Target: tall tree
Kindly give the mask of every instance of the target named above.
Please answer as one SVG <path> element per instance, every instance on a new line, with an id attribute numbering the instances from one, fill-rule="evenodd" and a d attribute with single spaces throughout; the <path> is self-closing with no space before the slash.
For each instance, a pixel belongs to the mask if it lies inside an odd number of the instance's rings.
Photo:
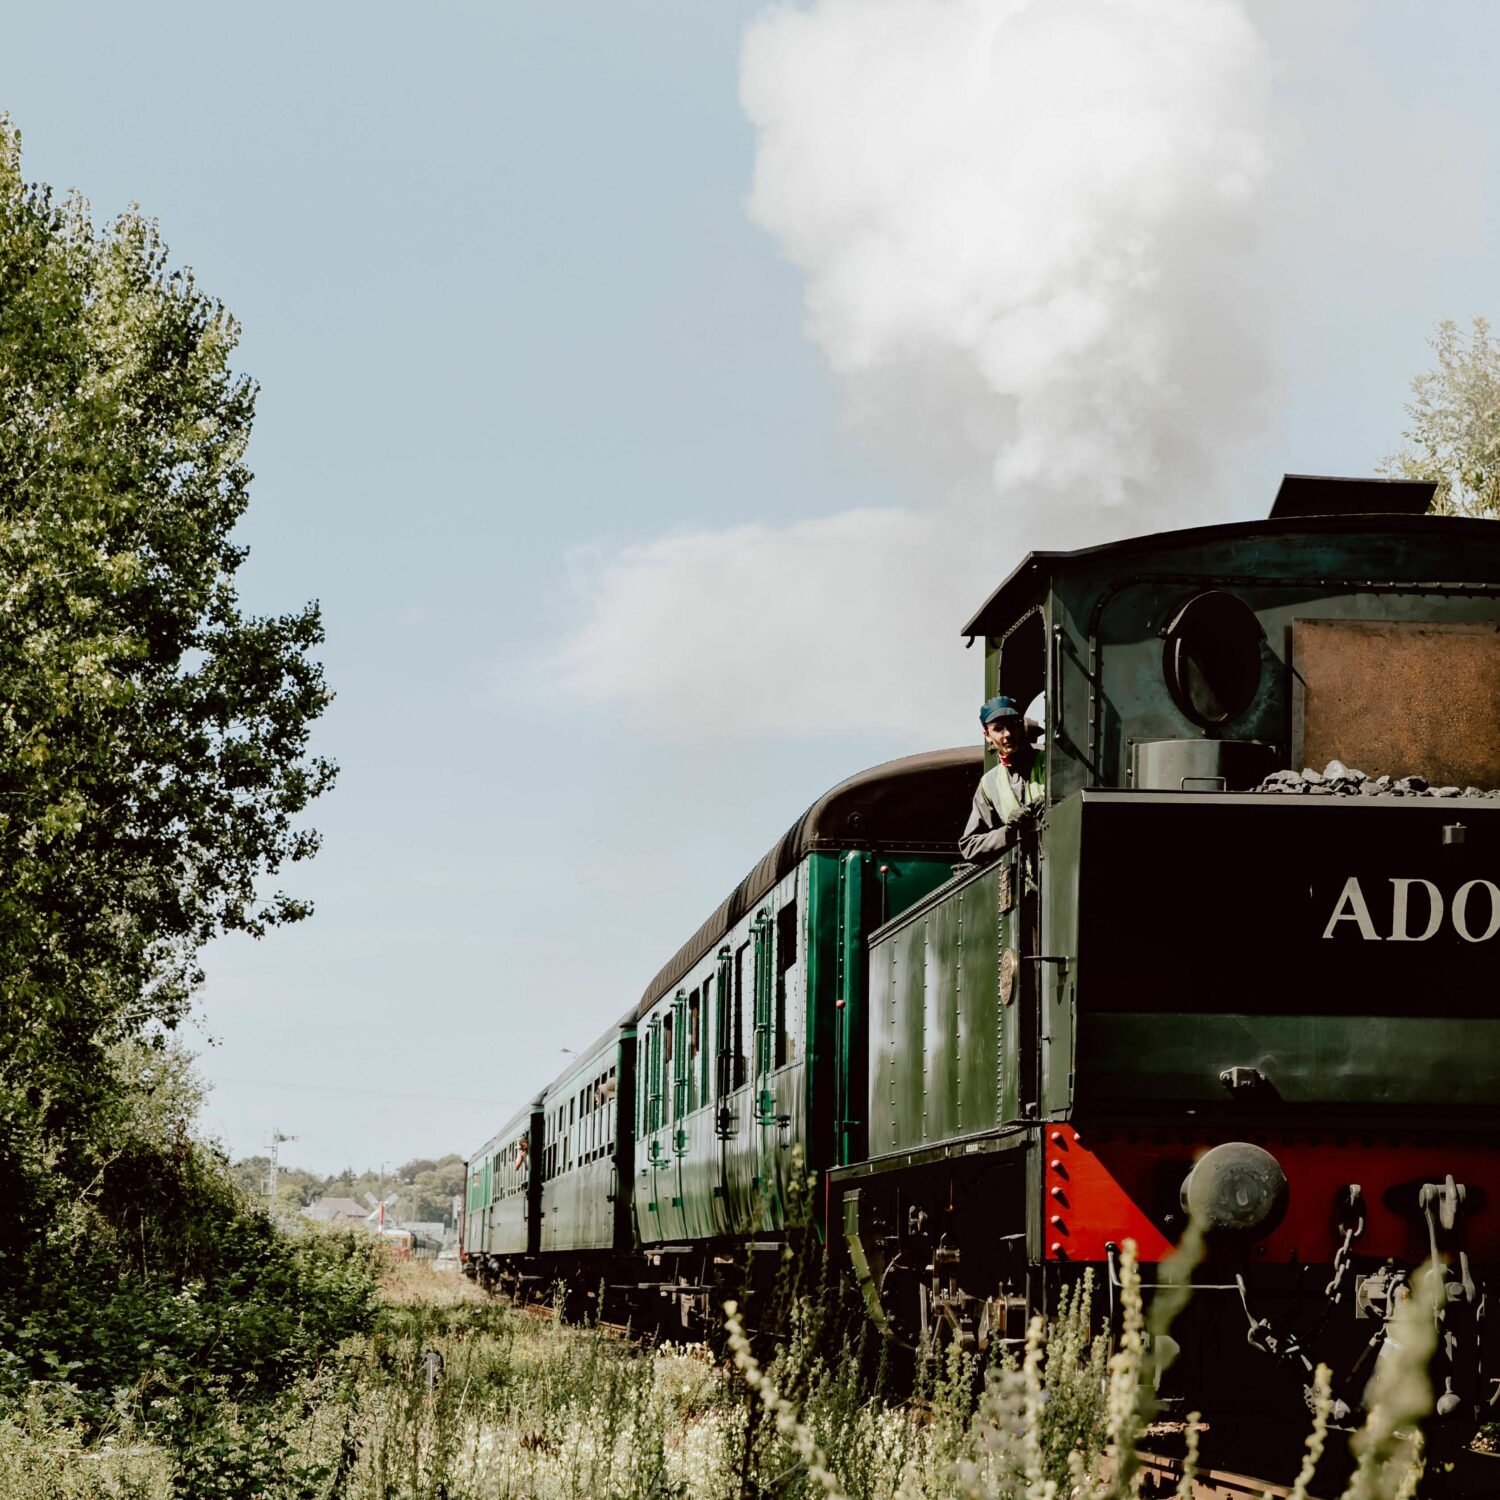
<path id="1" fill-rule="evenodd" d="M 1492 338 L 1487 320 L 1476 315 L 1467 336 L 1454 321 L 1441 322 L 1431 345 L 1437 356 L 1436 368 L 1416 376 L 1412 383 L 1413 398 L 1404 408 L 1411 424 L 1403 435 L 1408 445 L 1379 464 L 1379 471 L 1393 477 L 1436 480 L 1438 488 L 1432 509 L 1438 513 L 1500 517 L 1500 343 Z"/>
<path id="2" fill-rule="evenodd" d="M 247 614 L 236 600 L 235 573 L 246 554 L 231 536 L 249 498 L 246 452 L 257 388 L 229 367 L 239 328 L 225 308 L 199 290 L 190 270 L 172 270 L 155 224 L 134 209 L 96 230 L 84 200 L 23 181 L 19 132 L 0 115 L 0 1159 L 12 1173 L 24 1116 L 50 1140 L 69 1139 L 68 1123 L 110 1086 L 105 1054 L 116 1043 L 176 1025 L 201 979 L 197 956 L 208 939 L 236 928 L 256 935 L 307 913 L 294 896 L 262 893 L 262 879 L 313 853 L 318 838 L 297 819 L 332 780 L 334 767 L 308 752 L 309 727 L 330 699 L 312 652 L 323 638 L 317 604 L 269 618 Z"/>

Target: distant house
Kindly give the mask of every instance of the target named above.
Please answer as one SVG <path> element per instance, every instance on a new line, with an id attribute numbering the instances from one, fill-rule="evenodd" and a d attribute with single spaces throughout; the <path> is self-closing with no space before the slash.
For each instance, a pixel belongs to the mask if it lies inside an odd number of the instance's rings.
<path id="1" fill-rule="evenodd" d="M 322 1223 L 335 1223 L 354 1222 L 363 1224 L 371 1212 L 367 1206 L 350 1197 L 331 1197 L 326 1195 L 300 1210 L 303 1217 Z"/>

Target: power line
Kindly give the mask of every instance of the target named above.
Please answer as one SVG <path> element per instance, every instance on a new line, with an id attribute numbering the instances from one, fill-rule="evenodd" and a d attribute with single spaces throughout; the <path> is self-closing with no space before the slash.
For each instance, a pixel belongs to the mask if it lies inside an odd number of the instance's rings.
<path id="1" fill-rule="evenodd" d="M 497 1108 L 507 1107 L 496 1100 L 456 1096 L 438 1096 L 406 1092 L 342 1086 L 222 1076 L 208 1081 L 212 1084 L 224 1083 L 267 1088 L 278 1088 L 305 1091 L 420 1101 L 482 1105 Z"/>

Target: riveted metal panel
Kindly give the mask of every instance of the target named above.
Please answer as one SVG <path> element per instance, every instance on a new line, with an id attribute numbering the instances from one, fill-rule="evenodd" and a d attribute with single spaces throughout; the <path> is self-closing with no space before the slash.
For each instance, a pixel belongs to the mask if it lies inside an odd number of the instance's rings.
<path id="1" fill-rule="evenodd" d="M 895 989 L 897 970 L 897 944 L 886 943 L 872 948 L 869 961 L 870 987 L 870 1056 L 869 1079 L 870 1091 L 868 1113 L 870 1150 L 876 1155 L 896 1149 L 896 1076 L 899 1047 L 897 1031 L 897 1007 Z"/>
<path id="2" fill-rule="evenodd" d="M 1014 1100 L 1015 1065 L 1007 1062 L 997 994 L 1000 866 L 996 864 L 954 880 L 873 937 L 870 957 L 872 1017 L 881 1018 L 871 1044 L 871 1153 L 878 1156 L 979 1134 L 1004 1123 L 1006 1089 Z"/>
<path id="3" fill-rule="evenodd" d="M 925 932 L 923 981 L 925 1022 L 924 1029 L 925 1084 L 923 1140 L 944 1139 L 959 1132 L 959 1060 L 958 965 L 961 955 L 958 933 L 959 902 L 951 901 L 936 905 L 924 919 Z"/>
<path id="4" fill-rule="evenodd" d="M 1004 866 L 995 866 L 978 881 L 964 888 L 958 896 L 962 933 L 959 976 L 963 997 L 961 1043 L 961 1107 L 963 1132 L 974 1132 L 1000 1123 L 1004 1067 L 996 978 L 997 972 L 996 946 L 1000 892 L 1008 882 L 1009 856 Z"/>
<path id="5" fill-rule="evenodd" d="M 897 945 L 892 985 L 894 1009 L 893 1104 L 898 1143 L 922 1139 L 925 1096 L 925 1011 L 924 1007 L 925 947 L 925 926 L 918 924 L 905 941 Z"/>

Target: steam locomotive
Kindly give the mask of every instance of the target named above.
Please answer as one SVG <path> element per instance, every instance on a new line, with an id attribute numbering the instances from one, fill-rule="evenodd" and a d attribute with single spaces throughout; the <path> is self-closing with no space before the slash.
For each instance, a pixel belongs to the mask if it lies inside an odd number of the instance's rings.
<path id="1" fill-rule="evenodd" d="M 988 864 L 962 865 L 955 848 L 983 763 L 979 748 L 918 755 L 858 774 L 816 801 L 654 977 L 639 1002 L 472 1156 L 461 1244 L 468 1272 L 503 1286 L 644 1287 L 685 1321 L 710 1314 L 724 1265 L 783 1243 L 800 1173 L 813 1174 L 817 1219 L 881 1327 L 900 1340 L 951 1339 L 980 1351 L 1014 1339 L 1088 1269 L 1112 1307 L 1123 1244 L 1133 1240 L 1148 1288 L 1194 1214 L 1207 1235 L 1175 1373 L 1196 1400 L 1300 1407 L 1317 1362 L 1335 1370 L 1337 1409 L 1354 1415 L 1395 1308 L 1429 1259 L 1445 1280 L 1435 1382 L 1442 1418 L 1466 1430 L 1494 1409 L 1499 1371 L 1483 1318 L 1500 1242 L 1500 524 L 1428 514 L 1430 485 L 1286 476 L 1268 520 L 1181 530 L 1073 552 L 1032 552 L 962 629 L 985 644 L 984 692 L 1045 704 L 1046 804 Z"/>

